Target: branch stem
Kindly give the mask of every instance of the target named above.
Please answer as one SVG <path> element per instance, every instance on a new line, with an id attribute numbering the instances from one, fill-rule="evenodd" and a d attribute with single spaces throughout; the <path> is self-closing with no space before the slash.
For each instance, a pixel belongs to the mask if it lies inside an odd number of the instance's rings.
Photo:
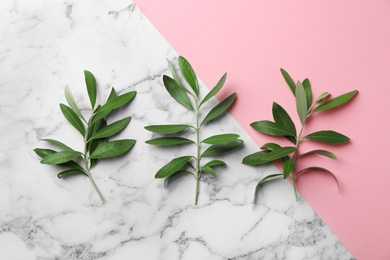
<path id="1" fill-rule="evenodd" d="M 88 141 L 89 143 L 88 136 L 89 130 L 91 126 L 92 115 L 91 118 L 88 123 L 86 133 L 84 139 L 84 149 L 83 160 L 85 167 L 85 171 L 89 179 L 93 186 L 99 197 L 103 203 L 105 202 L 104 198 L 100 190 L 96 184 L 91 174 L 90 169 L 90 159 L 88 155 Z"/>
<path id="2" fill-rule="evenodd" d="M 196 155 L 196 165 L 195 169 L 196 171 L 195 175 L 196 183 L 195 200 L 195 204 L 196 206 L 198 202 L 199 190 L 199 184 L 201 172 L 200 167 L 201 154 L 200 156 L 201 151 L 200 134 L 199 115 L 199 110 L 198 99 L 195 95 L 194 97 L 196 110 L 195 112 L 196 120 L 196 129 L 195 127 L 196 133 L 196 150 L 197 148 Z"/>

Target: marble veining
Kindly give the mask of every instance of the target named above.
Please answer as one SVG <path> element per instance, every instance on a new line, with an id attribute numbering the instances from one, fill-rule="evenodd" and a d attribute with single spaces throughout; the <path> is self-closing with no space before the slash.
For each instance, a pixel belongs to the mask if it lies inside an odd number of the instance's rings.
<path id="1" fill-rule="evenodd" d="M 194 116 L 171 98 L 162 85 L 161 76 L 168 73 L 166 58 L 176 60 L 178 55 L 131 1 L 76 0 L 58 1 L 41 0 L 37 1 L 0 1 L 0 115 L 1 119 L 0 154 L 0 259 L 14 260 L 85 259 L 144 259 L 219 259 L 292 259 L 326 259 L 349 260 L 354 258 L 304 200 L 295 202 L 291 185 L 285 182 L 272 182 L 261 190 L 258 204 L 252 212 L 251 198 L 256 181 L 266 174 L 274 173 L 277 169 L 271 164 L 258 168 L 241 165 L 242 157 L 258 149 L 256 145 L 229 114 L 207 126 L 202 135 L 224 132 L 238 132 L 246 143 L 240 151 L 221 157 L 228 162 L 228 168 L 220 169 L 218 180 L 206 175 L 201 180 L 198 206 L 194 206 L 195 181 L 188 176 L 180 176 L 164 186 L 164 181 L 154 179 L 155 172 L 173 157 L 193 151 L 191 147 L 180 149 L 161 149 L 144 144 L 153 134 L 143 129 L 146 125 L 164 123 L 191 123 Z M 101 94 L 97 100 L 104 101 L 112 85 L 120 92 L 135 90 L 139 93 L 132 104 L 113 116 L 112 120 L 131 115 L 132 122 L 119 137 L 137 139 L 136 146 L 124 157 L 100 162 L 92 173 L 107 201 L 103 206 L 87 178 L 80 176 L 60 180 L 56 178 L 57 168 L 39 164 L 39 159 L 32 150 L 36 147 L 49 147 L 38 140 L 45 137 L 59 139 L 76 149 L 81 149 L 81 140 L 78 134 L 66 121 L 61 114 L 58 104 L 66 101 L 63 93 L 65 84 L 70 86 L 83 112 L 89 113 L 83 74 L 83 69 L 89 69 L 96 76 Z M 204 107 L 210 108 L 218 102 L 214 100 Z M 207 88 L 202 84 L 201 94 L 207 93 Z"/>

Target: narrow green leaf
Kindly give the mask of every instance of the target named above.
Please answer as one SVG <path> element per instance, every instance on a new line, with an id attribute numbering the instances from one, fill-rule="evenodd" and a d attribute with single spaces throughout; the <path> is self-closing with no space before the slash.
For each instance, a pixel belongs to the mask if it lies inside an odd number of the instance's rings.
<path id="1" fill-rule="evenodd" d="M 112 86 L 111 91 L 107 100 L 106 103 L 116 98 L 117 96 L 117 95 L 115 90 Z"/>
<path id="2" fill-rule="evenodd" d="M 326 98 L 330 96 L 330 93 L 326 92 L 323 93 L 315 100 L 314 104 L 318 104 L 323 102 Z"/>
<path id="3" fill-rule="evenodd" d="M 296 128 L 291 118 L 285 110 L 285 109 L 275 102 L 273 104 L 272 111 L 273 117 L 275 122 L 279 124 L 284 126 L 288 131 L 289 133 L 293 134 L 294 137 L 296 137 Z"/>
<path id="4" fill-rule="evenodd" d="M 161 146 L 165 146 L 180 145 L 184 144 L 195 143 L 191 140 L 186 138 L 178 137 L 159 137 L 161 138 L 150 139 L 152 140 L 147 140 L 145 143 L 152 145 Z"/>
<path id="5" fill-rule="evenodd" d="M 321 131 L 315 132 L 304 137 L 304 139 L 309 139 L 315 141 L 324 143 L 329 144 L 340 144 L 348 142 L 350 139 L 346 136 L 337 132 L 330 130 L 324 130 L 326 131 Z"/>
<path id="6" fill-rule="evenodd" d="M 197 78 L 195 73 L 191 65 L 190 64 L 184 57 L 180 56 L 179 56 L 178 60 L 178 64 L 183 76 L 187 82 L 191 87 L 196 95 L 198 95 L 199 91 Z"/>
<path id="7" fill-rule="evenodd" d="M 164 166 L 156 173 L 155 178 L 165 178 L 169 177 L 177 172 L 190 161 L 193 157 L 194 156 L 182 156 L 184 157 L 179 157 L 172 160 Z"/>
<path id="8" fill-rule="evenodd" d="M 202 141 L 202 143 L 211 144 L 222 144 L 230 142 L 235 140 L 239 138 L 240 136 L 237 134 L 222 134 L 218 135 L 215 135 L 207 138 Z"/>
<path id="9" fill-rule="evenodd" d="M 283 174 L 273 174 L 269 175 L 261 179 L 257 184 L 255 188 L 253 199 L 253 208 L 256 203 L 256 200 L 257 194 L 259 190 L 261 185 L 265 182 L 270 180 L 271 179 L 278 177 L 283 176 Z"/>
<path id="10" fill-rule="evenodd" d="M 55 151 L 50 149 L 39 148 L 35 148 L 34 151 L 36 154 L 42 158 L 48 157 L 47 156 L 58 152 Z"/>
<path id="11" fill-rule="evenodd" d="M 85 128 L 82 122 L 79 117 L 75 114 L 71 108 L 63 104 L 60 104 L 60 108 L 63 114 L 68 121 L 73 126 L 80 132 L 82 136 L 85 136 Z"/>
<path id="12" fill-rule="evenodd" d="M 124 129 L 129 123 L 131 119 L 131 117 L 127 117 L 123 119 L 122 119 L 104 127 L 95 133 L 91 138 L 92 139 L 97 139 L 109 137 L 114 135 L 118 133 Z"/>
<path id="13" fill-rule="evenodd" d="M 173 77 L 173 78 L 179 87 L 183 90 L 188 93 L 190 93 L 185 86 L 184 87 L 180 80 L 174 68 L 172 63 L 167 59 L 168 65 L 168 66 Z"/>
<path id="14" fill-rule="evenodd" d="M 323 150 L 314 150 L 298 155 L 296 158 L 298 159 L 309 155 L 314 154 L 325 156 L 331 158 L 335 160 L 337 159 L 336 155 L 329 151 Z"/>
<path id="15" fill-rule="evenodd" d="M 132 91 L 127 93 L 126 93 L 119 96 L 110 100 L 105 104 L 98 110 L 98 113 L 110 112 L 113 110 L 125 105 L 131 101 L 133 100 L 133 99 L 136 95 L 136 91 Z"/>
<path id="16" fill-rule="evenodd" d="M 347 102 L 359 92 L 356 90 L 353 91 L 349 92 L 334 98 L 322 104 L 315 109 L 314 108 L 313 113 L 325 110 L 331 109 L 335 107 L 339 106 Z"/>
<path id="17" fill-rule="evenodd" d="M 281 68 L 282 69 L 280 69 L 283 76 L 290 89 L 295 96 L 296 87 L 294 81 L 289 74 L 285 70 Z"/>
<path id="18" fill-rule="evenodd" d="M 254 122 L 250 124 L 252 128 L 261 133 L 274 136 L 294 136 L 294 133 L 291 132 L 282 125 L 281 124 L 265 120 L 260 121 Z"/>
<path id="19" fill-rule="evenodd" d="M 136 141 L 131 139 L 123 139 L 121 140 L 117 140 L 103 143 L 99 144 L 93 153 L 91 154 L 90 159 L 100 159 L 118 156 L 126 152 L 132 148 Z"/>
<path id="20" fill-rule="evenodd" d="M 66 170 L 59 173 L 57 175 L 58 178 L 61 178 L 73 175 L 79 175 L 77 174 L 87 175 L 84 172 L 73 169 L 69 169 L 71 170 Z"/>
<path id="21" fill-rule="evenodd" d="M 202 122 L 201 125 L 203 125 L 216 118 L 224 113 L 233 103 L 236 97 L 236 93 L 233 93 L 218 104 L 213 108 L 210 111 L 206 116 Z"/>
<path id="22" fill-rule="evenodd" d="M 41 160 L 42 165 L 43 164 L 56 165 L 64 163 L 72 160 L 82 155 L 82 153 L 81 152 L 73 151 L 63 151 L 48 155 Z"/>
<path id="23" fill-rule="evenodd" d="M 200 107 L 209 100 L 217 94 L 223 86 L 226 80 L 227 74 L 226 72 L 221 78 L 216 85 L 205 97 L 201 102 L 199 106 Z"/>
<path id="24" fill-rule="evenodd" d="M 164 74 L 163 79 L 164 85 L 171 96 L 179 103 L 185 107 L 190 110 L 194 110 L 189 98 L 184 90 L 182 90 L 178 84 L 171 78 L 165 75 Z"/>
<path id="25" fill-rule="evenodd" d="M 59 148 L 65 151 L 74 151 L 73 149 L 59 141 L 52 139 L 41 139 L 41 141 L 44 141 L 50 143 Z"/>
<path id="26" fill-rule="evenodd" d="M 202 169 L 201 170 L 205 172 L 210 173 L 213 177 L 217 178 L 218 177 L 216 171 L 210 167 L 204 166 L 200 168 Z"/>
<path id="27" fill-rule="evenodd" d="M 298 81 L 296 87 L 296 105 L 298 114 L 302 125 L 304 125 L 307 118 L 307 103 L 306 94 L 304 89 L 300 81 Z"/>
<path id="28" fill-rule="evenodd" d="M 284 161 L 282 165 L 284 179 L 287 179 L 295 168 L 296 166 L 296 162 L 292 160 L 289 159 L 289 160 Z"/>
<path id="29" fill-rule="evenodd" d="M 298 177 L 304 173 L 306 173 L 310 171 L 321 171 L 329 174 L 335 181 L 337 183 L 338 189 L 338 191 L 340 187 L 339 182 L 336 176 L 330 171 L 326 169 L 321 167 L 313 166 L 314 167 L 309 167 L 301 170 L 298 172 L 297 172 L 296 176 Z"/>
<path id="30" fill-rule="evenodd" d="M 57 153 L 56 151 L 49 149 L 37 148 L 33 150 L 36 154 L 42 158 L 44 158 L 48 156 L 49 155 Z M 84 170 L 79 164 L 74 161 L 70 161 L 63 163 L 57 165 L 61 166 L 76 170 L 80 171 L 84 171 Z"/>
<path id="31" fill-rule="evenodd" d="M 284 157 L 296 151 L 296 147 L 286 146 L 288 147 L 281 147 L 274 150 L 268 153 L 263 157 L 263 161 L 267 161 L 268 162 L 276 160 Z"/>
<path id="32" fill-rule="evenodd" d="M 268 143 L 264 144 L 264 145 L 260 147 L 260 149 L 272 151 L 276 149 L 280 148 L 280 145 L 275 143 Z"/>
<path id="33" fill-rule="evenodd" d="M 77 170 L 83 172 L 84 174 L 84 169 L 76 162 L 72 160 L 73 161 L 70 161 L 66 162 L 58 165 L 65 167 L 66 167 L 73 170 Z"/>
<path id="34" fill-rule="evenodd" d="M 96 101 L 97 93 L 96 86 L 96 82 L 95 78 L 92 73 L 86 70 L 84 71 L 86 86 L 87 86 L 87 90 L 91 104 L 92 110 L 94 109 Z"/>
<path id="35" fill-rule="evenodd" d="M 243 141 L 241 139 L 237 139 L 235 140 L 224 144 L 214 145 L 213 145 L 208 148 L 202 153 L 201 157 L 208 157 L 217 155 L 221 155 L 232 151 L 239 148 L 243 145 Z"/>
<path id="36" fill-rule="evenodd" d="M 73 110 L 78 117 L 84 121 L 86 121 L 79 108 L 69 87 L 67 86 L 65 86 L 65 95 L 67 102 L 72 110 Z"/>
<path id="37" fill-rule="evenodd" d="M 185 130 L 189 128 L 193 128 L 193 126 L 188 125 L 174 124 L 172 125 L 154 125 L 146 126 L 145 129 L 152 132 L 156 133 L 165 134 L 174 134 Z"/>
<path id="38" fill-rule="evenodd" d="M 222 166 L 226 166 L 226 163 L 224 161 L 218 160 L 212 160 L 208 162 L 203 166 L 205 167 L 209 167 Z"/>
<path id="39" fill-rule="evenodd" d="M 306 78 L 302 83 L 302 85 L 306 94 L 307 106 L 307 110 L 309 109 L 312 103 L 312 94 L 311 85 L 309 79 Z"/>
<path id="40" fill-rule="evenodd" d="M 267 151 L 273 151 L 281 147 L 279 146 L 281 145 L 274 143 L 267 143 L 265 144 L 261 147 L 259 148 Z M 281 158 L 284 160 L 288 160 L 290 158 L 287 156 Z"/>
<path id="41" fill-rule="evenodd" d="M 90 124 L 87 135 L 87 140 L 89 140 L 89 142 L 92 142 L 90 138 L 100 130 L 106 126 L 107 126 L 107 123 L 105 119 L 101 119 L 97 121 L 91 124 Z M 92 119 L 94 119 L 93 117 Z"/>
<path id="42" fill-rule="evenodd" d="M 256 152 L 247 156 L 243 159 L 242 163 L 246 165 L 260 165 L 266 163 L 263 160 L 264 156 L 268 153 L 270 152 L 268 151 L 258 151 L 260 152 Z"/>

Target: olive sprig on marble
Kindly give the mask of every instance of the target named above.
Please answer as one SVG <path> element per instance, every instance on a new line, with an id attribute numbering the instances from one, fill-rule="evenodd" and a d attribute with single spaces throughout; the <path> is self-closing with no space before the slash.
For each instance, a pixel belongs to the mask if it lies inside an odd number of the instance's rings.
<path id="1" fill-rule="evenodd" d="M 159 146 L 167 146 L 191 144 L 195 146 L 195 155 L 189 155 L 181 156 L 172 160 L 164 166 L 156 173 L 155 178 L 165 178 L 165 181 L 174 176 L 180 174 L 188 174 L 193 176 L 196 182 L 195 201 L 196 206 L 198 202 L 199 190 L 199 182 L 202 174 L 207 173 L 217 178 L 217 173 L 214 168 L 220 166 L 227 166 L 224 161 L 212 159 L 203 164 L 203 159 L 220 155 L 230 152 L 241 147 L 244 144 L 239 135 L 233 133 L 216 135 L 201 139 L 201 130 L 206 124 L 220 116 L 232 105 L 236 97 L 236 93 L 233 93 L 211 109 L 202 120 L 200 114 L 202 106 L 218 93 L 224 85 L 227 76 L 226 72 L 221 78 L 214 88 L 201 100 L 199 97 L 199 89 L 197 77 L 191 65 L 183 56 L 178 57 L 178 65 L 181 73 L 189 87 L 188 89 L 179 78 L 171 62 L 168 59 L 168 64 L 173 78 L 166 75 L 163 76 L 163 82 L 166 89 L 173 98 L 180 104 L 195 113 L 195 120 L 194 125 L 181 124 L 159 125 L 152 125 L 144 127 L 149 131 L 169 136 L 159 137 L 146 141 L 147 144 Z M 192 129 L 195 133 L 195 140 L 172 135 Z M 206 150 L 202 150 L 204 145 L 209 145 Z"/>
<path id="2" fill-rule="evenodd" d="M 299 161 L 308 156 L 314 154 L 328 157 L 335 160 L 337 159 L 336 155 L 329 151 L 320 149 L 301 153 L 298 149 L 302 141 L 309 140 L 334 145 L 346 143 L 351 139 L 340 133 L 330 130 L 317 131 L 306 135 L 303 135 L 305 125 L 308 119 L 318 112 L 335 108 L 346 103 L 359 92 L 356 90 L 343 94 L 332 99 L 329 99 L 330 93 L 326 92 L 322 93 L 317 99 L 313 101 L 310 81 L 306 78 L 304 81 L 295 83 L 289 74 L 283 69 L 281 69 L 282 74 L 288 86 L 296 98 L 296 106 L 301 125 L 301 128 L 298 134 L 294 123 L 286 110 L 274 101 L 272 111 L 274 122 L 266 120 L 254 122 L 250 126 L 260 133 L 273 136 L 283 136 L 293 143 L 293 146 L 282 147 L 278 144 L 274 143 L 266 143 L 261 147 L 261 151 L 248 155 L 243 160 L 243 164 L 250 165 L 261 165 L 279 160 L 283 160 L 282 165 L 282 173 L 271 174 L 261 179 L 256 186 L 253 198 L 253 206 L 256 202 L 257 193 L 264 182 L 281 177 L 285 179 L 289 178 L 292 182 L 296 199 L 298 201 L 298 196 L 296 184 L 297 178 L 303 174 L 314 171 L 320 171 L 329 174 L 336 182 L 339 189 L 339 182 L 335 175 L 330 171 L 322 167 L 313 166 L 302 169 L 298 168 Z"/>
<path id="3" fill-rule="evenodd" d="M 124 139 L 111 141 L 108 139 L 119 133 L 129 124 L 131 117 L 126 117 L 118 121 L 107 124 L 107 118 L 112 111 L 125 105 L 134 99 L 136 92 L 132 91 L 118 96 L 114 88 L 112 88 L 109 96 L 106 102 L 102 105 L 96 105 L 97 93 L 96 80 L 92 73 L 86 70 L 84 71 L 86 86 L 91 105 L 91 115 L 87 120 L 80 110 L 69 87 L 65 86 L 65 95 L 68 105 L 60 104 L 60 108 L 63 114 L 68 121 L 82 136 L 84 149 L 82 152 L 73 149 L 59 141 L 52 139 L 41 139 L 60 149 L 58 151 L 42 148 L 37 148 L 33 150 L 42 158 L 41 163 L 44 164 L 60 166 L 66 169 L 57 174 L 58 179 L 74 175 L 84 175 L 88 177 L 103 203 L 104 198 L 93 178 L 90 170 L 102 159 L 118 156 L 126 152 L 132 148 L 136 141 L 132 139 Z"/>

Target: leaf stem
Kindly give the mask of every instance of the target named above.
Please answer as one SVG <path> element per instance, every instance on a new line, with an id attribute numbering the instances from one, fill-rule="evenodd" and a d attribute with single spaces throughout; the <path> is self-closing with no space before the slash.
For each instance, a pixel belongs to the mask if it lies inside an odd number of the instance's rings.
<path id="1" fill-rule="evenodd" d="M 84 139 L 84 150 L 83 159 L 85 167 L 85 171 L 95 190 L 99 196 L 99 197 L 103 203 L 105 202 L 104 198 L 98 187 L 95 182 L 90 172 L 90 159 L 88 155 L 88 144 L 89 140 L 86 139 L 88 139 L 88 135 L 91 124 L 92 116 L 87 125 L 87 128 Z"/>
<path id="2" fill-rule="evenodd" d="M 300 144 L 301 138 L 305 124 L 306 123 L 303 123 L 300 131 L 296 141 L 296 149 L 293 155 L 292 159 L 295 163 L 296 162 L 298 149 Z M 296 182 L 295 177 L 295 169 L 294 169 L 291 175 L 291 179 L 293 184 L 295 198 L 297 202 L 299 200 L 299 196 L 297 190 Z M 307 116 L 305 122 L 306 122 L 309 116 Z"/>
<path id="3" fill-rule="evenodd" d="M 195 176 L 196 182 L 195 201 L 195 205 L 197 205 L 198 201 L 199 191 L 200 171 L 200 161 L 201 159 L 200 154 L 201 150 L 200 135 L 199 116 L 199 104 L 198 99 L 195 95 L 194 97 L 196 110 L 195 112 L 196 116 L 196 129 L 195 127 L 196 133 L 196 146 L 197 150 L 196 163 L 196 169 L 195 167 L 196 172 Z"/>

